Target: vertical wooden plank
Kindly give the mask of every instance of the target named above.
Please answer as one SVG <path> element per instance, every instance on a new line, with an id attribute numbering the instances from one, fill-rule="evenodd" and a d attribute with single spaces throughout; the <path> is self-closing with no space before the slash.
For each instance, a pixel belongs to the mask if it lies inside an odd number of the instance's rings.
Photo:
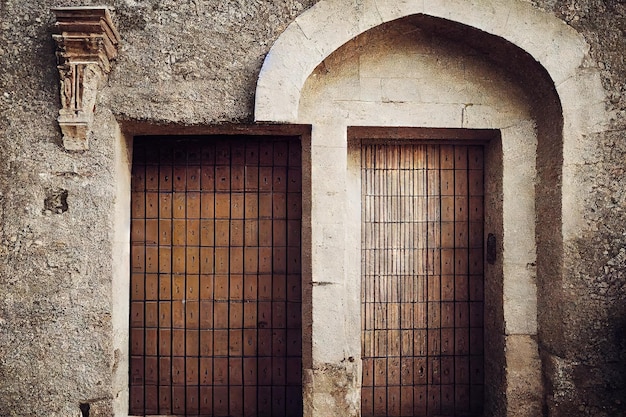
<path id="1" fill-rule="evenodd" d="M 362 367 L 363 371 L 362 384 L 364 387 L 368 387 L 373 386 L 374 382 L 374 372 L 375 374 L 374 365 L 374 359 L 368 357 L 362 358 Z"/>
<path id="2" fill-rule="evenodd" d="M 215 351 L 214 344 L 214 335 L 213 330 L 200 330 L 200 356 L 212 357 Z"/>
<path id="3" fill-rule="evenodd" d="M 132 356 L 130 359 L 130 384 L 134 386 L 137 385 L 143 385 L 145 380 L 144 375 L 144 356 Z"/>
<path id="4" fill-rule="evenodd" d="M 159 413 L 164 415 L 171 414 L 172 410 L 171 394 L 172 390 L 171 386 L 160 385 L 159 387 L 158 396 L 159 394 L 158 405 Z"/>
<path id="5" fill-rule="evenodd" d="M 231 166 L 231 171 L 230 175 L 231 177 L 231 181 L 230 185 L 232 191 L 243 191 L 245 187 L 245 181 L 244 166 L 242 165 L 234 164 L 234 160 Z"/>
<path id="6" fill-rule="evenodd" d="M 374 389 L 370 386 L 363 386 L 361 393 L 361 413 L 362 417 L 375 417 L 374 410 Z"/>
<path id="7" fill-rule="evenodd" d="M 228 385 L 229 367 L 228 358 L 224 357 L 214 357 L 213 362 L 213 382 L 215 386 L 224 386 Z"/>
<path id="8" fill-rule="evenodd" d="M 454 336 L 455 332 L 454 328 L 445 328 L 441 330 L 441 338 L 440 342 L 441 348 L 441 355 L 454 355 L 455 338 Z"/>
<path id="9" fill-rule="evenodd" d="M 172 345 L 171 347 L 172 351 L 172 355 L 180 356 L 184 356 L 185 352 L 185 333 L 184 329 L 174 329 L 171 331 L 172 337 Z"/>
<path id="10" fill-rule="evenodd" d="M 229 241 L 230 246 L 244 246 L 244 232 L 245 232 L 243 220 L 231 220 L 229 229 L 230 235 L 230 243 Z"/>
<path id="11" fill-rule="evenodd" d="M 144 333 L 145 337 L 145 341 L 144 346 L 146 355 L 157 355 L 157 344 L 158 346 L 157 337 L 157 328 L 147 328 Z M 153 364 L 154 368 L 155 370 L 157 366 Z"/>
<path id="12" fill-rule="evenodd" d="M 287 386 L 292 386 L 297 387 L 301 386 L 302 382 L 302 360 L 300 356 L 296 357 L 287 357 L 285 363 L 286 361 L 286 378 L 285 378 Z"/>
<path id="13" fill-rule="evenodd" d="M 454 385 L 450 384 L 446 385 L 441 385 L 441 414 L 445 416 L 450 416 L 455 415 L 455 394 Z"/>
<path id="14" fill-rule="evenodd" d="M 470 353 L 477 356 L 482 357 L 484 353 L 483 338 L 483 328 L 482 327 L 478 328 L 470 328 Z"/>
<path id="15" fill-rule="evenodd" d="M 387 358 L 373 358 L 374 370 L 374 386 L 381 387 L 385 387 L 387 384 Z"/>
<path id="16" fill-rule="evenodd" d="M 243 354 L 243 332 L 240 328 L 235 329 L 235 323 L 230 327 L 229 334 L 229 354 L 239 356 Z M 241 307 L 241 303 L 237 304 Z"/>
<path id="17" fill-rule="evenodd" d="M 198 357 L 193 357 L 187 356 L 185 359 L 185 382 L 187 386 L 193 385 L 197 385 L 199 380 L 199 361 Z"/>
<path id="18" fill-rule="evenodd" d="M 256 386 L 257 384 L 258 359 L 255 357 L 243 357 L 243 385 L 248 386 Z"/>
<path id="19" fill-rule="evenodd" d="M 455 356 L 455 380 L 457 384 L 465 385 L 470 383 L 470 379 L 469 356 Z"/>
<path id="20" fill-rule="evenodd" d="M 148 384 L 144 386 L 145 394 L 145 413 L 149 413 L 152 414 L 158 412 L 158 387 L 155 385 L 148 385 Z"/>
<path id="21" fill-rule="evenodd" d="M 455 167 L 455 146 L 451 145 L 429 145 L 429 153 L 432 148 L 434 150 L 438 148 L 440 155 L 438 160 L 441 168 L 446 169 L 451 169 Z M 429 164 L 429 168 L 434 166 L 430 165 Z M 436 158 L 436 152 L 435 155 Z"/>
<path id="22" fill-rule="evenodd" d="M 469 337 L 469 328 L 457 328 L 455 332 L 455 355 L 459 355 L 463 356 L 469 354 L 469 346 L 470 342 Z"/>
<path id="23" fill-rule="evenodd" d="M 185 358 L 179 356 L 172 358 L 172 385 L 177 386 L 185 386 Z"/>
<path id="24" fill-rule="evenodd" d="M 414 416 L 426 416 L 428 408 L 428 391 L 426 385 L 420 385 L 414 387 Z"/>
<path id="25" fill-rule="evenodd" d="M 159 355 L 172 355 L 172 329 L 159 328 Z"/>
<path id="26" fill-rule="evenodd" d="M 284 357 L 287 351 L 286 348 L 286 329 L 274 328 L 272 336 L 272 353 L 275 357 L 280 358 Z"/>
<path id="27" fill-rule="evenodd" d="M 303 410 L 302 389 L 300 385 L 296 386 L 286 386 L 286 405 L 285 416 L 299 416 L 303 414 Z"/>
<path id="28" fill-rule="evenodd" d="M 243 388 L 243 397 L 244 401 L 243 406 L 243 417 L 257 417 L 257 390 L 255 385 L 254 387 L 255 382 L 251 384 L 246 384 Z"/>
<path id="29" fill-rule="evenodd" d="M 130 297 L 131 301 L 143 301 L 145 296 L 144 287 L 145 275 L 141 273 L 132 273 L 130 280 Z"/>
<path id="30" fill-rule="evenodd" d="M 468 190 L 470 195 L 475 196 L 482 196 L 484 193 L 483 179 L 484 175 L 483 172 L 482 167 L 477 167 L 469 170 L 468 173 Z"/>
<path id="31" fill-rule="evenodd" d="M 456 186 L 456 173 L 459 172 L 451 169 L 442 169 L 440 172 L 440 185 L 439 183 L 441 195 L 449 196 L 455 194 Z"/>
<path id="32" fill-rule="evenodd" d="M 213 381 L 213 360 L 209 357 L 199 357 L 199 368 L 198 372 L 199 378 L 199 384 L 203 386 L 212 385 Z"/>
<path id="33" fill-rule="evenodd" d="M 400 415 L 405 416 L 412 416 L 414 409 L 414 387 L 410 384 L 404 384 L 400 387 L 401 393 L 401 400 Z"/>
<path id="34" fill-rule="evenodd" d="M 228 378 L 228 384 L 232 386 L 241 386 L 243 383 L 243 359 L 237 356 L 228 358 L 228 369 L 229 373 Z"/>
<path id="35" fill-rule="evenodd" d="M 218 274 L 214 276 L 213 283 L 213 299 L 217 301 L 224 301 L 228 300 L 229 293 L 228 284 L 228 276 L 224 274 Z M 223 304 L 220 304 L 220 308 L 225 308 Z M 220 314 L 224 314 L 224 312 L 220 310 Z M 221 325 L 221 327 L 225 327 L 225 325 Z"/>
<path id="36" fill-rule="evenodd" d="M 224 329 L 213 330 L 213 352 L 215 356 L 224 356 L 228 354 L 229 341 L 228 334 L 228 330 Z"/>
<path id="37" fill-rule="evenodd" d="M 387 416 L 401 417 L 401 393 L 400 386 L 394 385 L 396 386 L 389 386 L 387 390 Z"/>
<path id="38" fill-rule="evenodd" d="M 469 385 L 463 384 L 457 384 L 455 387 L 455 409 L 458 414 L 469 414 L 470 410 L 470 400 L 469 402 L 470 394 L 470 390 Z"/>
<path id="39" fill-rule="evenodd" d="M 177 415 L 183 415 L 186 413 L 185 402 L 186 398 L 185 397 L 185 386 L 173 386 L 172 389 L 172 412 Z"/>
<path id="40" fill-rule="evenodd" d="M 273 415 L 278 416 L 285 415 L 286 407 L 286 399 L 285 397 L 286 393 L 285 387 L 280 385 L 272 385 L 272 411 Z"/>
<path id="41" fill-rule="evenodd" d="M 229 415 L 236 416 L 242 416 L 244 407 L 243 398 L 243 387 L 240 385 L 229 385 Z"/>
<path id="42" fill-rule="evenodd" d="M 228 387 L 224 385 L 218 386 L 213 386 L 213 411 L 214 415 L 219 416 L 225 416 L 229 415 L 229 406 Z"/>
<path id="43" fill-rule="evenodd" d="M 440 386 L 436 385 L 434 386 L 429 386 L 427 392 L 428 396 L 427 401 L 427 410 L 430 415 L 441 415 L 441 393 Z"/>
<path id="44" fill-rule="evenodd" d="M 387 359 L 387 370 L 386 381 L 387 385 L 391 386 L 400 385 L 401 381 L 401 362 L 399 357 L 391 357 Z"/>
<path id="45" fill-rule="evenodd" d="M 200 399 L 200 403 L 199 410 L 201 414 L 211 415 L 213 410 L 213 388 L 210 386 L 201 386 L 199 390 Z"/>
<path id="46" fill-rule="evenodd" d="M 258 357 L 258 385 L 271 386 L 272 382 L 272 362 L 271 357 Z"/>
<path id="47" fill-rule="evenodd" d="M 257 406 L 259 415 L 268 416 L 272 415 L 272 405 L 271 386 L 259 386 L 257 392 Z"/>
<path id="48" fill-rule="evenodd" d="M 199 413 L 200 401 L 200 396 L 199 387 L 197 386 L 188 385 L 186 388 L 186 407 L 187 415 L 193 415 Z"/>
<path id="49" fill-rule="evenodd" d="M 381 416 L 386 415 L 387 411 L 387 391 L 386 387 L 380 387 L 378 386 L 373 388 L 374 404 L 373 403 L 374 413 L 375 416 Z"/>
<path id="50" fill-rule="evenodd" d="M 199 356 L 200 340 L 200 334 L 199 330 L 189 330 L 189 328 L 186 332 L 185 343 L 185 354 L 188 356 Z"/>
<path id="51" fill-rule="evenodd" d="M 483 328 L 483 302 L 469 302 L 470 310 L 470 326 L 473 328 Z"/>
<path id="52" fill-rule="evenodd" d="M 454 384 L 455 380 L 455 360 L 454 356 L 450 355 L 451 356 L 441 356 L 441 381 L 442 385 L 450 385 Z"/>
<path id="53" fill-rule="evenodd" d="M 470 388 L 470 413 L 477 415 L 483 414 L 483 407 L 484 389 L 484 385 L 472 384 Z"/>

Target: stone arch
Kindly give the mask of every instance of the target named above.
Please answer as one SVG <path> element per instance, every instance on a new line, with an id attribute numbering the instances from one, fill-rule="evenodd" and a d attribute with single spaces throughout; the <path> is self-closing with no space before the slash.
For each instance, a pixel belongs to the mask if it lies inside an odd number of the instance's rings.
<path id="1" fill-rule="evenodd" d="M 537 145 L 532 158 L 537 170 L 536 183 L 530 182 L 526 186 L 535 186 L 535 195 L 523 203 L 532 205 L 532 214 L 537 216 L 536 229 L 533 236 L 536 241 L 537 287 L 525 288 L 535 295 L 539 326 L 529 330 L 529 335 L 538 335 L 539 345 L 530 346 L 531 351 L 545 347 L 549 352 L 556 347 L 550 335 L 562 331 L 562 318 L 550 300 L 559 299 L 565 267 L 564 249 L 581 224 L 581 202 L 585 193 L 578 187 L 582 180 L 577 173 L 577 165 L 582 163 L 585 135 L 604 129 L 609 120 L 604 105 L 605 99 L 598 72 L 589 59 L 589 48 L 581 35 L 558 19 L 536 9 L 529 3 L 513 0 L 499 0 L 467 2 L 462 0 L 405 2 L 322 0 L 295 20 L 274 44 L 263 65 L 257 85 L 255 109 L 255 119 L 260 122 L 295 123 L 309 123 L 313 125 L 312 141 L 321 141 L 335 135 L 338 139 L 327 146 L 340 148 L 347 138 L 302 112 L 302 99 L 306 94 L 306 84 L 318 66 L 343 46 L 371 29 L 411 16 L 430 17 L 492 37 L 497 43 L 510 51 L 519 51 L 525 55 L 523 59 L 537 71 L 527 81 L 542 78 L 540 83 L 527 86 L 541 90 L 533 93 L 534 109 L 530 122 L 535 124 Z M 311 370 L 311 409 L 337 412 L 337 408 L 328 408 L 327 398 L 319 393 L 327 382 Z M 492 128 L 503 129 L 508 123 L 485 118 L 482 125 L 450 125 L 418 121 L 414 127 Z M 515 405 L 523 406 L 515 412 L 507 412 L 506 405 L 493 415 L 533 415 L 544 400 L 539 397 Z M 317 225 L 318 233 L 340 242 L 342 238 L 324 230 L 325 225 Z M 522 344 L 507 347 L 508 351 L 517 350 L 522 355 L 529 347 Z M 333 211 L 331 199 L 317 202 L 338 217 Z M 327 273 L 313 260 L 314 275 Z M 347 261 L 337 272 L 347 274 L 350 268 Z M 314 189 L 311 193 L 311 199 L 326 198 Z M 502 400 L 504 404 L 517 394 L 514 389 Z M 323 251 L 313 248 L 313 257 L 323 257 Z M 346 408 L 350 416 L 356 404 L 348 404 Z M 551 366 L 547 358 L 542 358 L 544 369 Z M 340 151 L 335 164 L 343 164 Z M 551 396 L 548 376 L 547 397 Z M 334 332 L 332 325 L 322 331 Z M 344 297 L 340 303 L 350 303 Z M 358 397 L 353 390 L 350 395 Z"/>
<path id="2" fill-rule="evenodd" d="M 562 162 L 562 236 L 564 240 L 574 236 L 582 221 L 582 197 L 576 190 L 576 184 L 583 180 L 575 178 L 576 166 L 583 164 L 582 138 L 588 134 L 603 131 L 608 127 L 610 117 L 605 108 L 606 98 L 598 70 L 589 55 L 589 47 L 582 35 L 556 17 L 541 11 L 524 1 L 514 0 L 465 1 L 455 0 L 386 2 L 381 0 L 340 1 L 322 0 L 295 19 L 275 42 L 265 59 L 258 78 L 255 99 L 255 121 L 281 123 L 297 122 L 300 97 L 307 78 L 322 61 L 342 45 L 373 27 L 408 16 L 421 14 L 440 18 L 474 28 L 507 41 L 530 55 L 547 73 L 560 101 L 562 130 L 559 134 L 563 153 Z"/>
<path id="3" fill-rule="evenodd" d="M 500 37 L 526 51 L 546 69 L 558 91 L 565 108 L 564 118 L 567 114 L 568 105 L 581 108 L 578 94 L 592 86 L 594 93 L 587 97 L 590 104 L 597 108 L 598 101 L 603 101 L 604 97 L 598 97 L 598 92 L 602 91 L 596 74 L 583 74 L 585 60 L 588 56 L 589 48 L 582 36 L 559 19 L 537 10 L 530 4 L 522 1 L 494 0 L 483 2 L 468 2 L 461 0 L 440 1 L 388 2 L 373 0 L 358 2 L 347 0 L 335 1 L 323 0 L 301 15 L 292 22 L 274 44 L 266 57 L 257 82 L 255 105 L 255 117 L 256 121 L 291 122 L 296 121 L 298 104 L 303 85 L 316 66 L 343 44 L 371 28 L 390 21 L 415 14 L 423 14 L 460 23 Z M 578 90 L 572 94 L 567 94 L 564 90 Z M 568 98 L 577 104 L 567 102 Z"/>

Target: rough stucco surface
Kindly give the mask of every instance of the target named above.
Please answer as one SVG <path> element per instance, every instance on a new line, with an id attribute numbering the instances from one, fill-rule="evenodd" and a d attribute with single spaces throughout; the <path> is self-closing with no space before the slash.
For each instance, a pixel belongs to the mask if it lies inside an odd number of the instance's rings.
<path id="1" fill-rule="evenodd" d="M 79 2 L 2 0 L 0 4 L 0 195 L 0 416 L 78 416 L 80 402 L 92 402 L 92 416 L 111 415 L 111 373 L 116 364 L 111 345 L 111 286 L 114 185 L 112 138 L 105 135 L 92 138 L 90 150 L 84 153 L 65 153 L 55 121 L 59 106 L 58 77 L 51 34 L 52 21 L 51 7 L 75 5 Z M 588 138 L 598 144 L 579 168 L 584 178 L 585 224 L 576 240 L 564 243 L 564 273 L 560 298 L 552 301 L 563 309 L 562 320 L 545 322 L 543 331 L 553 334 L 549 343 L 540 344 L 548 395 L 548 415 L 618 416 L 626 414 L 626 193 L 624 183 L 626 152 L 626 3 L 621 0 L 540 0 L 533 3 L 560 18 L 580 32 L 591 46 L 592 65 L 601 67 L 610 112 L 614 114 L 611 129 Z M 315 0 L 210 1 L 206 0 L 110 0 L 101 2 L 84 1 L 80 5 L 103 4 L 115 7 L 114 19 L 123 38 L 122 51 L 98 104 L 99 120 L 112 120 L 106 109 L 113 109 L 117 118 L 159 123 L 204 124 L 251 121 L 255 82 L 265 54 L 285 27 Z M 67 190 L 67 211 L 45 210 L 44 200 L 54 201 L 60 190 Z"/>

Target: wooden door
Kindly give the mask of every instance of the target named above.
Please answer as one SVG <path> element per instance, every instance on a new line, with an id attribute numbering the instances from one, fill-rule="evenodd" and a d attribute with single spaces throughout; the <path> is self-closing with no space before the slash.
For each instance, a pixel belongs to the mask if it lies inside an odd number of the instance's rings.
<path id="1" fill-rule="evenodd" d="M 302 412 L 301 355 L 301 287 L 300 248 L 301 212 L 301 148 L 297 138 L 232 137 L 176 138 L 142 137 L 135 139 L 132 180 L 132 213 L 130 353 L 130 415 L 222 416 L 300 416 Z"/>
<path id="2" fill-rule="evenodd" d="M 365 144 L 362 148 L 362 355 L 363 364 L 362 416 L 482 416 L 483 385 L 483 148 L 478 146 L 407 144 Z"/>

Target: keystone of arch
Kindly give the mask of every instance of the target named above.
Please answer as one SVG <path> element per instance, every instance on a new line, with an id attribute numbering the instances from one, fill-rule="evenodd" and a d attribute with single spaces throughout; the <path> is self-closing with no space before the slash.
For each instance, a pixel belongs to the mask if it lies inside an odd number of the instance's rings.
<path id="1" fill-rule="evenodd" d="M 294 20 L 273 45 L 263 64 L 257 84 L 255 104 L 255 120 L 259 122 L 277 122 L 296 123 L 298 119 L 298 109 L 301 91 L 307 78 L 320 63 L 342 45 L 369 29 L 390 21 L 416 14 L 423 14 L 448 20 L 472 27 L 505 39 L 528 53 L 545 68 L 557 87 L 567 80 L 577 75 L 589 51 L 589 47 L 580 34 L 557 18 L 534 8 L 531 4 L 516 0 L 322 0 Z"/>

